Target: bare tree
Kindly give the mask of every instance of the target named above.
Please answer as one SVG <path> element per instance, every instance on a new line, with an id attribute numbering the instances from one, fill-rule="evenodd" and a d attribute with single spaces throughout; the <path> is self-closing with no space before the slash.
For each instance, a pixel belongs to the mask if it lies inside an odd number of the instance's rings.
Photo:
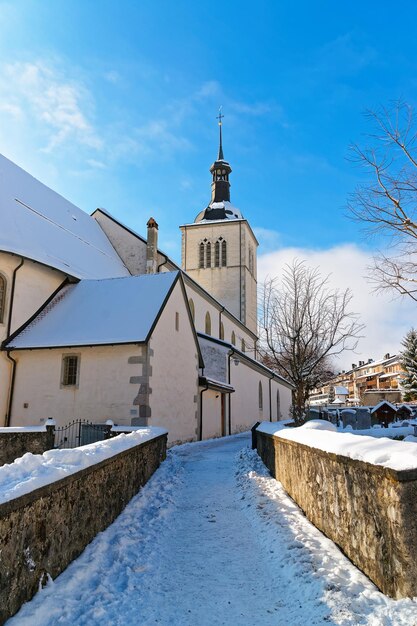
<path id="1" fill-rule="evenodd" d="M 261 300 L 261 351 L 269 365 L 288 379 L 296 386 L 293 395 L 294 417 L 296 421 L 301 421 L 310 391 L 331 373 L 331 358 L 347 350 L 355 350 L 363 327 L 358 321 L 358 315 L 349 311 L 352 295 L 349 289 L 343 291 L 333 290 L 329 287 L 329 277 L 322 277 L 318 270 L 307 267 L 304 261 L 294 260 L 292 264 L 285 267 L 281 280 L 275 278 L 266 280 L 263 286 Z"/>
<path id="2" fill-rule="evenodd" d="M 352 160 L 365 168 L 369 175 L 368 179 L 357 187 L 350 197 L 348 207 L 353 217 L 363 223 L 368 234 L 379 234 L 384 236 L 384 245 L 386 249 L 374 256 L 371 277 L 379 289 L 388 288 L 417 301 L 417 134 L 414 124 L 412 107 L 401 101 L 397 101 L 389 108 L 381 108 L 376 111 L 367 111 L 366 115 L 374 128 L 374 133 L 368 135 L 369 144 L 367 147 L 351 146 Z"/>

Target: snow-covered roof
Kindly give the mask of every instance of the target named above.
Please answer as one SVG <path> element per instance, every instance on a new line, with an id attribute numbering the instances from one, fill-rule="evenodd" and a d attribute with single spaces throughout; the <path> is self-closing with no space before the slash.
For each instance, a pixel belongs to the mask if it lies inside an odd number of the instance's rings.
<path id="1" fill-rule="evenodd" d="M 103 278 L 128 276 L 129 273 L 96 220 L 49 188 L 0 154 L 0 251 L 11 252 L 52 267 L 76 278 Z"/>
<path id="2" fill-rule="evenodd" d="M 387 406 L 395 411 L 397 410 L 397 407 L 391 403 L 386 400 L 383 400 L 378 403 L 378 404 L 373 407 L 372 406 L 371 413 L 372 413 L 376 411 L 384 405 L 388 405 Z"/>
<path id="3" fill-rule="evenodd" d="M 28 326 L 16 334 L 7 344 L 7 348 L 22 349 L 119 344 L 142 342 L 146 341 L 156 319 L 180 272 L 167 272 L 158 274 L 99 280 L 83 280 L 76 284 L 65 286 Z"/>
<path id="4" fill-rule="evenodd" d="M 222 201 L 218 202 L 212 202 L 205 211 L 206 216 L 212 209 L 214 211 L 220 209 L 224 209 L 225 213 L 225 219 L 229 220 L 244 219 L 242 214 L 240 210 L 234 206 L 228 201 Z M 212 221 L 208 218 L 199 221 L 207 222 Z"/>
<path id="5" fill-rule="evenodd" d="M 342 386 L 335 386 L 334 389 L 336 395 L 348 395 L 349 393 L 348 389 L 346 387 Z"/>

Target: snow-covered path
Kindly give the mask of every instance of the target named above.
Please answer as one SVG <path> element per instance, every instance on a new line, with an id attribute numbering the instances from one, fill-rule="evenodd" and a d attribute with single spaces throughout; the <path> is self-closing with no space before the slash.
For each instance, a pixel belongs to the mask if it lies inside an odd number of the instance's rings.
<path id="1" fill-rule="evenodd" d="M 255 453 L 250 450 L 248 435 L 241 435 L 219 440 L 181 446 L 170 451 L 167 460 L 111 527 L 97 537 L 79 558 L 54 582 L 50 584 L 8 622 L 8 626 L 74 626 L 158 625 L 199 626 L 211 625 L 308 626 L 319 624 L 386 626 L 417 626 L 417 603 L 407 600 L 397 602 L 387 599 L 343 556 L 337 548 L 309 523 L 275 480 L 271 478 Z"/>

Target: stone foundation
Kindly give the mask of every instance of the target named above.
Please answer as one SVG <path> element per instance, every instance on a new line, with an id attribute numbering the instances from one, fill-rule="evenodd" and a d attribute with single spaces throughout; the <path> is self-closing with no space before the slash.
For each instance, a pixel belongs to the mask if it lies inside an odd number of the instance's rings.
<path id="1" fill-rule="evenodd" d="M 111 524 L 132 498 L 147 481 L 165 457 L 167 435 L 161 435 L 69 476 L 13 500 L 0 505 L 0 625 L 17 612 L 22 604 L 31 599 L 50 576 L 54 579 L 66 568 L 71 561 L 78 557 L 92 539 Z"/>
<path id="2" fill-rule="evenodd" d="M 417 597 L 417 470 L 398 471 L 326 452 L 298 443 L 257 431 L 256 441 L 258 453 L 272 474 L 301 508 L 312 523 L 337 544 L 353 563 L 375 583 L 382 592 L 394 598 Z"/>

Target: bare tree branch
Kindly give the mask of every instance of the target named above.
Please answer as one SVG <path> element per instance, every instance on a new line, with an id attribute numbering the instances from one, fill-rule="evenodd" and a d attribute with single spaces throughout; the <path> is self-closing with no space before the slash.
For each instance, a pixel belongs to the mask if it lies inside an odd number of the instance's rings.
<path id="1" fill-rule="evenodd" d="M 389 237 L 389 244 L 393 249 L 394 257 L 384 251 L 375 256 L 371 268 L 373 281 L 378 289 L 390 289 L 402 295 L 407 295 L 417 302 L 417 289 L 416 278 L 417 263 L 414 259 L 417 251 L 417 133 L 414 129 L 413 108 L 403 101 L 396 101 L 390 108 L 382 107 L 377 111 L 367 111 L 366 115 L 375 128 L 375 132 L 369 135 L 370 146 L 362 148 L 357 145 L 351 147 L 351 160 L 361 165 L 365 170 L 370 172 L 369 180 L 358 186 L 348 200 L 348 208 L 353 219 L 360 221 L 365 227 L 366 231 L 371 234 L 379 233 Z"/>
<path id="2" fill-rule="evenodd" d="M 355 350 L 364 326 L 359 324 L 357 315 L 349 311 L 352 295 L 350 291 L 330 290 L 327 277 L 322 277 L 318 270 L 307 267 L 304 261 L 295 260 L 291 265 L 286 266 L 280 281 L 276 278 L 266 280 L 261 291 L 261 317 L 260 321 L 261 337 L 261 352 L 266 363 L 290 380 L 295 385 L 294 402 L 296 418 L 301 419 L 306 401 L 310 391 L 331 368 L 331 358 L 347 350 Z"/>

